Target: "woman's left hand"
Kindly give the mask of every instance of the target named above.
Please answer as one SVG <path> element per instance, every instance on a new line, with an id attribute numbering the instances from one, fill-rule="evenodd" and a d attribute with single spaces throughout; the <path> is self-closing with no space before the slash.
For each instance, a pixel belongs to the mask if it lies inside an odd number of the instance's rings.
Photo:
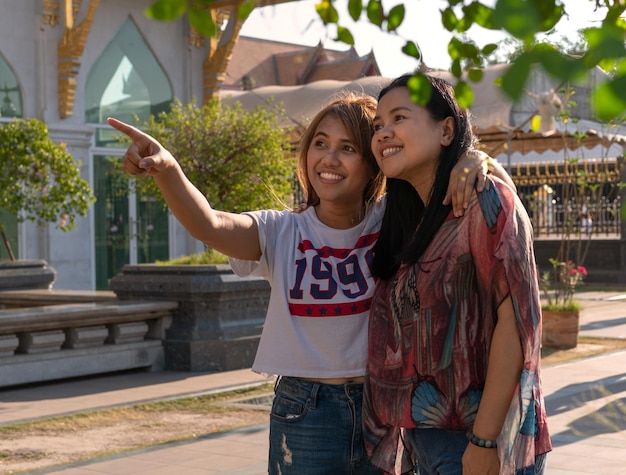
<path id="1" fill-rule="evenodd" d="M 500 465 L 497 448 L 485 448 L 479 447 L 469 442 L 462 458 L 463 475 L 499 475 Z"/>
<path id="2" fill-rule="evenodd" d="M 470 198 L 475 186 L 477 191 L 482 191 L 487 177 L 489 155 L 479 150 L 472 149 L 464 153 L 451 171 L 448 189 L 443 202 L 444 205 L 452 204 L 454 215 L 458 217 L 462 216 L 469 205 Z"/>

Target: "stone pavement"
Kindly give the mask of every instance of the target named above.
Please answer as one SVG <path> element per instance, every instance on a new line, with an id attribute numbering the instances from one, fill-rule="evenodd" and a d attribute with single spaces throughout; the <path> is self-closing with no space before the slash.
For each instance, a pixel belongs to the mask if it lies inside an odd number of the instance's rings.
<path id="1" fill-rule="evenodd" d="M 548 459 L 547 475 L 626 475 L 626 351 L 619 351 L 543 368 L 543 376 L 546 401 L 554 448 Z M 0 425 L 45 417 L 119 405 L 222 391 L 231 388 L 259 384 L 268 380 L 246 369 L 222 373 L 206 374 L 165 372 L 124 374 L 0 391 Z M 88 462 L 32 471 L 27 474 L 86 475 L 124 475 L 128 474 L 175 475 L 254 475 L 266 473 L 268 428 L 267 423 L 238 430 L 208 435 L 196 439 L 94 460 Z M 615 292 L 584 292 L 576 296 L 584 305 L 581 324 L 581 335 L 601 337 L 626 338 L 626 295 Z"/>

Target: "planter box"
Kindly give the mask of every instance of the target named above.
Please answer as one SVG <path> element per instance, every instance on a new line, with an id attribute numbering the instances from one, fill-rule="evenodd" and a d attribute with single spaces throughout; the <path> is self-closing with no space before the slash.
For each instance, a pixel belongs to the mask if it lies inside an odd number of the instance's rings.
<path id="1" fill-rule="evenodd" d="M 227 371 L 251 367 L 259 341 L 269 301 L 270 286 L 266 280 L 258 278 L 241 278 L 235 275 L 229 265 L 193 265 L 167 266 L 151 264 L 127 265 L 111 281 L 111 290 L 122 300 L 175 300 L 180 304 L 174 313 L 172 324 L 166 332 L 164 342 L 166 369 L 181 371 Z"/>
<path id="2" fill-rule="evenodd" d="M 44 289 L 51 289 L 56 279 L 56 271 L 48 265 L 46 261 L 37 259 L 29 260 L 24 259 L 12 261 L 0 261 L 0 290 Z"/>
<path id="3" fill-rule="evenodd" d="M 569 310 L 556 311 L 552 310 L 542 310 L 543 325 L 542 330 L 542 345 L 548 347 L 562 349 L 567 349 L 574 348 L 578 345 L 579 323 L 579 310 Z"/>

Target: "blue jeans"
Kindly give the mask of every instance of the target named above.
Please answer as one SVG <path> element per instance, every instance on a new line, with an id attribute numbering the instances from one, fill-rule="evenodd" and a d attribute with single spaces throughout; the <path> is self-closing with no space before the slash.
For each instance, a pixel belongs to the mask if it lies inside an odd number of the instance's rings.
<path id="1" fill-rule="evenodd" d="M 280 377 L 275 389 L 275 396 L 270 417 L 269 456 L 268 473 L 272 475 L 379 475 L 383 472 L 370 464 L 364 446 L 362 437 L 361 416 L 363 383 L 351 383 L 336 385 L 323 384 L 292 377 Z"/>
<path id="2" fill-rule="evenodd" d="M 438 429 L 410 429 L 406 431 L 408 442 L 414 450 L 417 459 L 415 473 L 419 475 L 462 475 L 462 457 L 469 443 L 464 432 Z M 543 475 L 545 469 L 546 453 L 536 457 L 534 466 L 518 470 L 515 475 Z"/>

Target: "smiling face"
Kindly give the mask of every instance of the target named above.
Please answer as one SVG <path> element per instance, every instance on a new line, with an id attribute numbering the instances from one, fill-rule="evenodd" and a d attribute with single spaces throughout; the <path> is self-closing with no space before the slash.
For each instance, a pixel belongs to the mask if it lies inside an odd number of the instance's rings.
<path id="1" fill-rule="evenodd" d="M 384 94 L 379 101 L 374 126 L 374 134 L 372 140 L 372 150 L 377 161 L 385 176 L 406 180 L 414 186 L 422 198 L 426 203 L 435 177 L 437 165 L 444 147 L 450 145 L 454 136 L 454 121 L 451 116 L 439 121 L 433 119 L 426 108 L 419 106 L 412 101 L 407 87 L 395 87 Z"/>
<path id="2" fill-rule="evenodd" d="M 338 213 L 349 212 L 358 214 L 364 205 L 364 192 L 367 185 L 374 176 L 373 170 L 367 163 L 362 154 L 352 140 L 341 120 L 333 114 L 328 114 L 321 120 L 316 128 L 306 154 L 306 165 L 308 178 L 320 200 L 319 208 L 334 207 Z"/>

